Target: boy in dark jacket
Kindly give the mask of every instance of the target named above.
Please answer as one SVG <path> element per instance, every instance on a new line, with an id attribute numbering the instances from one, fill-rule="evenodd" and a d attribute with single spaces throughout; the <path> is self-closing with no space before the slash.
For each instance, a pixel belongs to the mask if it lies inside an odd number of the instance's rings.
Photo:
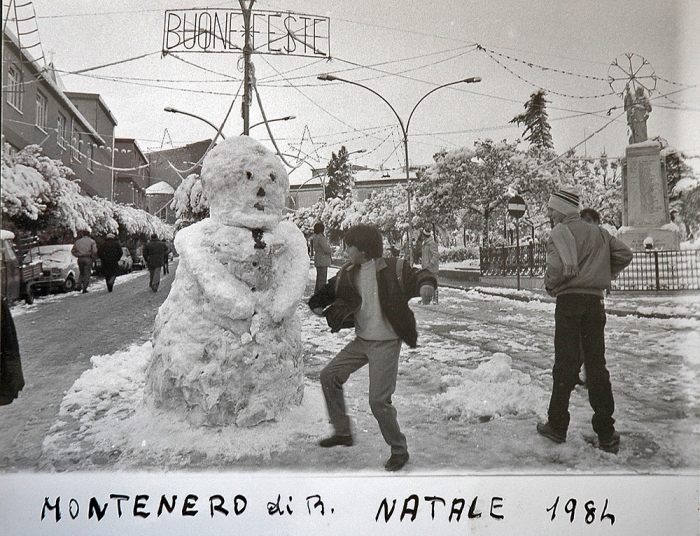
<path id="1" fill-rule="evenodd" d="M 437 285 L 436 277 L 426 269 L 418 270 L 403 262 L 397 272 L 396 258 L 382 258 L 383 246 L 382 235 L 375 226 L 359 225 L 350 228 L 344 238 L 347 254 L 350 260 L 325 286 L 309 299 L 309 306 L 315 314 L 325 316 L 333 333 L 345 327 L 355 327 L 356 337 L 319 374 L 334 435 L 319 441 L 320 447 L 353 446 L 353 439 L 349 418 L 346 413 L 342 387 L 352 373 L 368 363 L 370 380 L 369 403 L 384 439 L 391 448 L 391 456 L 385 465 L 387 471 L 397 471 L 405 465 L 409 458 L 405 435 L 400 431 L 391 397 L 396 387 L 399 355 L 402 341 L 416 348 L 417 335 L 415 318 L 407 303 L 410 298 L 420 296 L 424 300 L 430 300 Z"/>

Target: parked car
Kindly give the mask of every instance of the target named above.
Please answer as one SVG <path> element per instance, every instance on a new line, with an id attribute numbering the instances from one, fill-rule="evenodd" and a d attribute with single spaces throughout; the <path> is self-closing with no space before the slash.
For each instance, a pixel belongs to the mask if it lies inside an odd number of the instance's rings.
<path id="1" fill-rule="evenodd" d="M 72 244 L 54 245 L 39 246 L 30 250 L 31 254 L 35 255 L 41 259 L 43 267 L 42 275 L 36 281 L 36 286 L 43 290 L 49 291 L 58 289 L 67 292 L 75 290 L 76 286 L 76 282 L 79 276 L 79 269 L 77 259 L 71 252 Z"/>
<path id="2" fill-rule="evenodd" d="M 133 260 L 130 253 L 129 249 L 125 247 L 122 247 L 122 257 L 119 259 L 118 264 L 121 273 L 131 273 L 133 268 Z"/>
<path id="3" fill-rule="evenodd" d="M 2 264 L 1 287 L 2 296 L 7 297 L 10 301 L 23 298 L 28 305 L 33 303 L 36 289 L 35 285 L 36 279 L 42 275 L 42 267 L 41 260 L 29 254 L 20 255 L 14 246 L 13 241 L 15 237 L 13 232 L 1 229 L 0 236 L 2 243 Z"/>
<path id="4" fill-rule="evenodd" d="M 142 253 L 144 247 L 140 246 L 135 248 L 129 248 L 130 253 L 132 258 L 132 269 L 144 269 L 146 266 L 145 260 Z"/>

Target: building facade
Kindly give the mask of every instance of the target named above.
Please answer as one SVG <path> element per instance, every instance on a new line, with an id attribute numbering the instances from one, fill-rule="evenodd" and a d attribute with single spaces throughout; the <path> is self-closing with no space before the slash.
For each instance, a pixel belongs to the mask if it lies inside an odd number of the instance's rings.
<path id="1" fill-rule="evenodd" d="M 111 199 L 116 202 L 134 206 L 145 210 L 147 209 L 146 198 L 146 190 L 150 185 L 148 160 L 134 138 L 116 138 L 114 144 L 114 176 L 113 193 Z"/>
<path id="2" fill-rule="evenodd" d="M 96 95 L 83 94 L 77 105 L 69 98 L 52 66 L 43 67 L 22 49 L 16 37 L 8 31 L 3 31 L 2 87 L 2 136 L 12 151 L 18 151 L 29 145 L 40 145 L 43 155 L 60 161 L 73 171 L 75 180 L 79 183 L 84 194 L 109 198 L 112 182 L 112 162 L 114 129 L 117 123 L 105 103 Z M 80 108 L 90 115 L 91 103 L 99 131 Z"/>
<path id="3" fill-rule="evenodd" d="M 391 188 L 397 185 L 406 184 L 405 168 L 389 169 L 379 169 L 357 168 L 354 172 L 355 184 L 353 190 L 353 194 L 358 201 L 363 201 L 371 197 L 372 193 L 377 190 Z M 311 206 L 320 201 L 324 198 L 325 186 L 327 182 L 326 168 L 312 170 L 312 177 L 300 185 L 291 185 L 286 205 L 288 209 L 294 210 Z M 418 176 L 417 171 L 424 168 L 410 168 L 410 180 L 417 180 Z"/>

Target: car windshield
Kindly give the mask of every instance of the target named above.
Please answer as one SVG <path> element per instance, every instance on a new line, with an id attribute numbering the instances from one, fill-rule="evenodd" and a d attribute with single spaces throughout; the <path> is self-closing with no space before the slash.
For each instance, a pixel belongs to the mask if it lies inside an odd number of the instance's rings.
<path id="1" fill-rule="evenodd" d="M 36 250 L 32 250 L 33 253 L 39 255 L 43 261 L 66 262 L 70 262 L 71 258 L 70 250 L 65 248 L 40 247 Z"/>

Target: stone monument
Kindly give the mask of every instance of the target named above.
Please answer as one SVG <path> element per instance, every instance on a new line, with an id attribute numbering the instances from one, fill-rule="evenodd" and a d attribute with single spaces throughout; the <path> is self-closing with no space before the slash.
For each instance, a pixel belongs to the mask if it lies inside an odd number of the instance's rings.
<path id="1" fill-rule="evenodd" d="M 666 171 L 659 141 L 647 140 L 647 128 L 646 123 L 651 107 L 642 87 L 637 87 L 634 95 L 627 89 L 624 99 L 630 133 L 630 144 L 626 149 L 626 155 L 622 163 L 623 215 L 619 238 L 635 251 L 654 250 L 680 250 L 680 236 L 670 219 Z"/>

